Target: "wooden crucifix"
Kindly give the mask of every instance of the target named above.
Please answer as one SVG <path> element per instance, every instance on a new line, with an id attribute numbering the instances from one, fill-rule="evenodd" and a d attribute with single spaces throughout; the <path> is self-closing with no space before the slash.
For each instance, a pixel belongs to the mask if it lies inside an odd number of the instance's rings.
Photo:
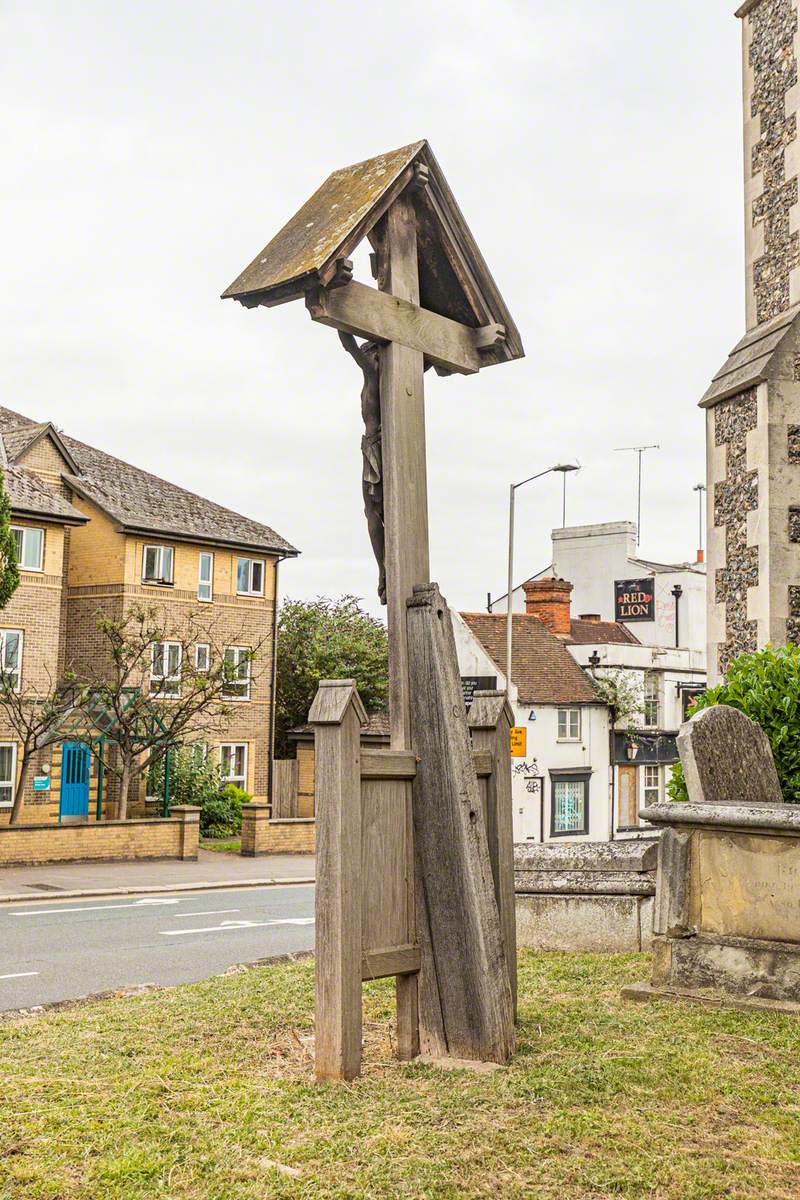
<path id="1" fill-rule="evenodd" d="M 431 365 L 439 374 L 468 374 L 524 355 L 519 334 L 427 141 L 422 141 L 334 172 L 223 294 L 249 307 L 274 306 L 302 297 L 313 321 L 335 328 L 362 370 L 364 497 L 371 542 L 379 565 L 379 590 L 388 607 L 391 751 L 408 752 L 424 740 L 430 761 L 426 762 L 414 790 L 414 825 L 418 839 L 434 839 L 416 863 L 433 862 L 436 831 L 416 818 L 450 788 L 449 804 L 457 805 L 458 780 L 470 753 L 465 714 L 461 713 L 452 631 L 444 642 L 429 638 L 420 615 L 427 608 L 443 617 L 438 589 L 422 594 L 430 583 L 423 373 Z M 418 1044 L 418 1023 L 429 1050 L 464 1044 L 459 1032 L 447 1033 L 448 999 L 429 986 L 418 1022 L 416 975 L 398 975 L 398 1024 L 401 1056 L 412 1057 Z M 418 701 L 412 696 L 408 604 L 415 603 L 416 654 L 424 656 L 428 641 L 441 666 L 439 685 Z M 430 947 L 437 897 L 435 881 L 418 877 L 417 924 L 426 926 L 419 938 L 430 981 L 435 972 L 436 946 Z M 443 706 L 457 723 L 457 752 L 448 744 L 434 745 L 427 734 L 432 714 L 424 712 L 425 703 Z M 365 237 L 370 241 L 377 289 L 354 280 L 350 256 Z M 495 903 L 478 888 L 474 928 L 490 925 L 486 953 L 492 958 L 491 938 L 501 938 L 496 914 L 481 914 L 480 905 Z M 470 860 L 468 854 L 452 866 L 454 878 Z M 462 990 L 466 995 L 474 982 L 465 975 Z M 478 875 L 489 860 L 480 850 Z M 470 970 L 492 974 L 476 962 Z M 490 1035 L 486 1044 L 504 1040 Z M 440 743 L 447 741 L 443 722 Z M 423 965 L 421 993 L 426 991 Z M 480 1034 L 474 1056 L 480 1056 Z"/>

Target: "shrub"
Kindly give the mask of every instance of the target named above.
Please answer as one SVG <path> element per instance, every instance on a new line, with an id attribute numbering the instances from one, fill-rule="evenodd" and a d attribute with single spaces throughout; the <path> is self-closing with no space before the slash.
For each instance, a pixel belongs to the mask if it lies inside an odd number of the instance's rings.
<path id="1" fill-rule="evenodd" d="M 213 796 L 207 798 L 201 809 L 200 818 L 200 831 L 202 836 L 215 838 L 241 833 L 242 813 L 242 805 L 252 800 L 249 794 L 233 784 L 227 784 Z"/>
<path id="2" fill-rule="evenodd" d="M 690 710 L 690 715 L 716 704 L 724 703 L 743 712 L 765 730 L 770 743 L 785 801 L 789 803 L 800 803 L 800 646 L 791 645 L 775 649 L 769 646 L 752 654 L 741 655 L 729 667 L 724 682 L 700 696 Z M 680 763 L 674 766 L 666 789 L 672 801 L 688 801 L 688 795 Z"/>
<path id="3" fill-rule="evenodd" d="M 170 805 L 185 804 L 203 806 L 221 791 L 223 785 L 218 767 L 210 753 L 202 753 L 202 745 L 189 745 L 173 749 L 170 755 Z M 164 759 L 151 766 L 148 779 L 148 795 L 162 796 L 164 788 Z"/>

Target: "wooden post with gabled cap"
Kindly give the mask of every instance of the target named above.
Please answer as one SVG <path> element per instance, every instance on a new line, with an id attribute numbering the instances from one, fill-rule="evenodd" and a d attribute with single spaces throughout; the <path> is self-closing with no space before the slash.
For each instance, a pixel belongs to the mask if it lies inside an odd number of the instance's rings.
<path id="1" fill-rule="evenodd" d="M 390 719 L 392 752 L 412 752 L 412 697 L 410 692 L 406 606 L 416 587 L 430 583 L 423 374 L 431 366 L 440 374 L 472 375 L 488 366 L 523 357 L 520 335 L 428 143 L 423 140 L 333 172 L 223 294 L 249 307 L 272 306 L 302 298 L 313 321 L 339 330 L 365 374 L 362 412 L 371 389 L 375 346 L 379 364 L 379 420 L 373 415 L 362 446 L 365 462 L 365 508 L 388 607 Z M 416 1054 L 418 1019 L 417 974 L 397 973 L 398 1039 L 401 1057 Z M 353 279 L 352 253 L 366 237 L 371 244 L 376 288 Z M 416 904 L 416 923 L 420 944 L 428 944 L 430 909 Z M 413 785 L 413 808 L 438 803 L 438 796 Z M 463 762 L 469 740 L 464 714 L 458 724 L 458 759 Z M 412 782 L 405 783 L 407 838 L 412 838 Z M 409 880 L 409 911 L 414 911 L 414 886 Z M 436 903 L 436 887 L 429 888 L 428 906 Z M 353 337 L 369 339 L 359 348 Z"/>
<path id="2" fill-rule="evenodd" d="M 361 800 L 360 735 L 368 720 L 353 680 L 321 681 L 308 718 L 315 731 L 316 842 L 315 924 L 316 928 L 315 1019 L 316 1072 L 319 1079 L 352 1079 L 360 1071 L 362 1030 L 361 1007 Z"/>

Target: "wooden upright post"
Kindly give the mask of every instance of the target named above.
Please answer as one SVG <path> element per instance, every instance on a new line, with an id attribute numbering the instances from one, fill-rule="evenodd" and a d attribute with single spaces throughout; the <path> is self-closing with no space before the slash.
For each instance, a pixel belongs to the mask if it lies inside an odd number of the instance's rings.
<path id="1" fill-rule="evenodd" d="M 380 383 L 389 659 L 389 701 L 392 750 L 412 749 L 409 697 L 409 676 L 406 619 L 406 603 L 415 585 L 428 583 L 430 573 L 428 532 L 423 353 L 396 342 L 387 342 L 380 350 Z M 419 304 L 419 280 L 416 223 L 412 197 L 407 190 L 390 207 L 371 235 L 377 253 L 379 288 L 403 300 Z M 419 1051 L 418 976 L 397 976 L 396 989 L 398 1054 L 401 1059 L 412 1059 Z M 411 787 L 407 786 L 407 837 L 413 845 L 413 827 Z M 412 927 L 415 920 L 415 880 L 408 876 L 408 898 Z"/>
<path id="2" fill-rule="evenodd" d="M 361 791 L 360 736 L 367 717 L 353 680 L 321 682 L 309 715 L 315 734 L 316 826 L 317 881 L 315 896 L 315 1055 L 317 1079 L 351 1079 L 359 1075 L 361 1060 L 362 1020 L 361 977 L 362 937 L 361 853 Z"/>
<path id="3" fill-rule="evenodd" d="M 517 1012 L 517 968 L 513 838 L 512 789 L 510 744 L 510 730 L 514 723 L 513 714 L 504 691 L 477 691 L 468 718 L 474 750 L 488 750 L 492 757 L 492 772 L 488 779 L 487 830 L 488 845 L 514 1008 L 515 1020 Z"/>
<path id="4" fill-rule="evenodd" d="M 391 749 L 411 749 L 406 621 L 406 602 L 411 596 L 415 585 L 428 583 L 430 574 L 428 533 L 423 354 L 394 341 L 381 346 L 380 380 L 384 490 L 385 546 L 388 612 Z M 392 204 L 374 232 L 373 240 L 377 250 L 379 288 L 401 299 L 419 304 L 419 281 L 416 224 L 412 198 L 407 190 Z"/>

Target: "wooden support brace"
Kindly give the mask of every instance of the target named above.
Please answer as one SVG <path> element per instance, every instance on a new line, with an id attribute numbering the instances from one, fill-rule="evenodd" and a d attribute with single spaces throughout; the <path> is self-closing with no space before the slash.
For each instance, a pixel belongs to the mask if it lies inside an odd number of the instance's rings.
<path id="1" fill-rule="evenodd" d="M 512 789 L 510 745 L 510 730 L 515 721 L 505 691 L 476 691 L 468 717 L 473 747 L 473 759 L 484 753 L 492 760 L 488 783 L 487 808 L 487 837 L 497 903 L 503 935 L 505 956 L 516 1019 L 517 1007 L 517 963 L 514 876 Z"/>

